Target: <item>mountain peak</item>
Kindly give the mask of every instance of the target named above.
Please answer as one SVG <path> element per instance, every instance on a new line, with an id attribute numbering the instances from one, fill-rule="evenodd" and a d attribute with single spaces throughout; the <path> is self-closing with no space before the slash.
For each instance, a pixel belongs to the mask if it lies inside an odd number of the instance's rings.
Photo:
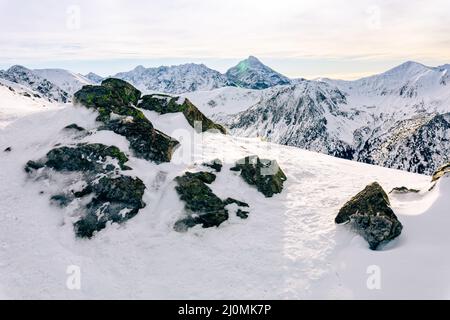
<path id="1" fill-rule="evenodd" d="M 236 86 L 251 89 L 265 89 L 273 86 L 291 84 L 291 80 L 265 65 L 257 58 L 253 56 L 249 56 L 248 58 L 240 62 L 234 67 L 228 70 L 226 74 L 231 83 L 235 84 Z"/>

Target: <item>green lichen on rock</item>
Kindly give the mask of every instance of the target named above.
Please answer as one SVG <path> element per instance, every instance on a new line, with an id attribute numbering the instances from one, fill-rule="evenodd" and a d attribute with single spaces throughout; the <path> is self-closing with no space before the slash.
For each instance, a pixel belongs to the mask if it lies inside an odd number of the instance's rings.
<path id="1" fill-rule="evenodd" d="M 79 237 L 92 237 L 96 231 L 104 229 L 108 223 L 121 223 L 135 216 L 145 204 L 142 200 L 145 188 L 144 184 L 140 179 L 122 175 L 120 171 L 129 169 L 125 164 L 129 159 L 117 147 L 100 144 L 79 144 L 72 147 L 60 147 L 52 150 L 43 158 L 37 161 L 29 161 L 24 169 L 29 173 L 34 173 L 39 169 L 56 171 L 62 174 L 75 173 L 80 174 L 75 183 L 84 182 L 82 190 L 73 190 L 71 185 L 69 190 L 52 196 L 50 200 L 63 208 L 78 198 L 86 198 L 81 201 L 79 210 L 81 215 L 80 219 L 74 224 L 75 234 Z M 39 171 L 40 176 L 48 177 L 46 171 Z"/>
<path id="2" fill-rule="evenodd" d="M 130 142 L 130 146 L 137 157 L 158 163 L 169 162 L 175 149 L 180 143 L 172 138 L 155 129 L 152 124 L 141 111 L 134 107 L 139 101 L 141 92 L 125 81 L 110 78 L 103 81 L 100 86 L 85 86 L 75 94 L 75 101 L 87 107 L 97 110 L 99 114 L 96 120 L 103 123 L 99 130 L 109 130 L 123 136 Z"/>
<path id="3" fill-rule="evenodd" d="M 229 213 L 226 207 L 231 204 L 236 204 L 238 208 L 236 215 L 244 219 L 248 218 L 249 211 L 240 210 L 245 207 L 248 209 L 249 205 L 243 202 L 230 198 L 223 201 L 216 195 L 213 192 L 207 185 L 215 181 L 216 177 L 213 173 L 205 172 L 200 172 L 192 173 L 188 172 L 174 179 L 178 183 L 175 188 L 181 200 L 185 202 L 185 209 L 187 212 L 187 217 L 177 221 L 174 227 L 175 231 L 185 231 L 190 228 L 200 224 L 204 228 L 217 227 L 229 218 Z"/>
<path id="4" fill-rule="evenodd" d="M 388 196 L 380 185 L 375 182 L 368 186 L 349 201 L 341 208 L 335 219 L 335 223 L 340 224 L 351 222 L 353 226 L 366 240 L 372 250 L 376 250 L 381 243 L 389 241 L 399 236 L 403 227 L 391 208 Z"/>
<path id="5" fill-rule="evenodd" d="M 199 109 L 186 98 L 174 97 L 166 95 L 155 94 L 153 95 L 147 95 L 142 97 L 142 101 L 139 103 L 138 108 L 154 111 L 160 114 L 175 113 L 182 112 L 189 124 L 195 129 L 196 122 L 201 123 L 201 131 L 204 132 L 210 130 L 216 130 L 226 135 L 226 129 L 222 126 L 215 123 L 204 115 Z"/>
<path id="6" fill-rule="evenodd" d="M 115 167 L 112 163 L 108 162 L 108 157 L 116 160 L 121 170 L 129 169 L 125 164 L 128 160 L 125 154 L 116 147 L 114 146 L 108 146 L 101 144 L 79 144 L 73 147 L 62 147 L 53 149 L 42 159 L 38 161 L 29 161 L 24 169 L 28 172 L 44 167 L 48 167 L 58 171 L 67 171 L 71 172 L 78 171 L 104 172 L 109 171 Z"/>
<path id="7" fill-rule="evenodd" d="M 181 200 L 185 202 L 185 208 L 189 215 L 175 224 L 175 230 L 180 231 L 184 231 L 191 227 L 200 224 L 203 228 L 216 227 L 218 226 L 228 219 L 228 213 L 222 200 L 217 196 L 213 192 L 205 183 L 210 183 L 215 179 L 215 175 L 207 172 L 201 172 L 199 173 L 187 173 L 174 179 L 178 184 L 175 188 L 180 197 Z"/>
<path id="8" fill-rule="evenodd" d="M 241 177 L 250 185 L 255 185 L 258 191 L 259 191 L 267 197 L 271 197 L 275 194 L 281 193 L 283 189 L 283 184 L 288 179 L 275 160 L 260 159 L 258 156 L 250 156 L 236 162 L 236 165 L 229 170 L 240 172 Z"/>
<path id="9" fill-rule="evenodd" d="M 145 185 L 140 179 L 127 176 L 120 176 L 118 177 L 102 177 L 99 181 L 88 186 L 88 191 L 83 193 L 93 195 L 93 199 L 88 204 L 84 215 L 74 225 L 75 232 L 77 236 L 91 238 L 95 232 L 104 229 L 108 223 L 123 223 L 136 215 L 140 209 L 146 207 L 142 199 L 145 189 Z"/>

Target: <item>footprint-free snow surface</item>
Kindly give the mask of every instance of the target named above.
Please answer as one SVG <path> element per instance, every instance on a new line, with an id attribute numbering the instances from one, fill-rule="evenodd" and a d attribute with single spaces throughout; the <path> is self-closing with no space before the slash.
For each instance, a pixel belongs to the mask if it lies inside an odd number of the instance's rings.
<path id="1" fill-rule="evenodd" d="M 450 257 L 448 253 L 450 217 L 450 179 L 445 175 L 430 192 L 430 177 L 340 159 L 296 148 L 267 143 L 256 139 L 242 139 L 220 134 L 196 134 L 181 114 L 158 115 L 152 112 L 145 112 L 155 127 L 181 142 L 170 163 L 156 164 L 133 157 L 126 139 L 109 131 L 96 131 L 82 138 L 61 129 L 74 122 L 88 130 L 95 128 L 96 113 L 71 105 L 45 107 L 21 96 L 26 114 L 9 106 L 10 100 L 0 98 L 1 117 L 10 119 L 0 130 L 0 298 L 20 298 L 103 299 L 110 298 L 141 299 L 282 299 L 313 298 L 337 299 L 348 298 L 450 298 Z M 76 218 L 71 211 L 50 204 L 49 197 L 58 187 L 45 180 L 31 181 L 23 169 L 28 160 L 41 158 L 57 144 L 65 145 L 75 142 L 102 143 L 118 147 L 130 156 L 129 166 L 134 169 L 125 174 L 139 177 L 147 187 L 143 200 L 147 205 L 132 219 L 121 225 L 110 225 L 90 239 L 75 238 L 72 223 Z M 210 187 L 216 195 L 223 199 L 230 197 L 250 204 L 249 219 L 243 220 L 230 213 L 230 219 L 216 228 L 202 229 L 199 225 L 184 233 L 175 232 L 173 226 L 184 214 L 184 203 L 178 199 L 173 179 L 187 171 L 206 170 L 200 164 L 217 158 L 222 159 L 224 166 Z M 390 195 L 392 207 L 404 226 L 401 236 L 378 251 L 371 251 L 364 239 L 345 226 L 336 226 L 333 219 L 346 201 L 375 180 L 387 191 L 402 186 L 422 190 L 416 194 Z M 281 193 L 267 199 L 230 169 L 236 160 L 252 154 L 269 159 L 276 159 L 288 178 Z M 67 283 L 69 266 L 78 266 L 81 272 L 81 290 L 69 290 Z M 374 289 L 373 282 L 374 270 L 380 276 Z M 13 95 L 5 89 L 2 94 Z M 11 146 L 11 152 L 2 151 Z"/>

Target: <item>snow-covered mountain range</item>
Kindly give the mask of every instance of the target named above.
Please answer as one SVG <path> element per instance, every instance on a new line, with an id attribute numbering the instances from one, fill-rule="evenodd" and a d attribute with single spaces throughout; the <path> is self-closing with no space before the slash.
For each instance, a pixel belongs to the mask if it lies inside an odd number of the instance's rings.
<path id="1" fill-rule="evenodd" d="M 450 68 L 448 64 L 437 67 L 430 67 L 410 61 L 383 73 L 353 81 L 327 79 L 311 80 L 300 79 L 290 80 L 262 64 L 257 58 L 251 56 L 223 74 L 202 65 L 194 64 L 154 68 L 137 67 L 131 71 L 117 74 L 116 77 L 126 80 L 145 92 L 158 92 L 183 95 L 191 100 L 208 116 L 220 123 L 227 125 L 234 135 L 249 137 L 259 137 L 278 143 L 302 148 L 348 159 L 421 173 L 431 174 L 440 164 L 449 160 L 450 148 L 449 118 L 450 108 Z M 61 69 L 49 69 L 31 70 L 21 66 L 14 66 L 5 71 L 0 71 L 0 79 L 19 84 L 30 89 L 36 97 L 42 97 L 52 101 L 65 102 L 70 100 L 72 94 L 84 85 L 99 83 L 103 78 L 93 73 L 84 76 Z"/>
<path id="2" fill-rule="evenodd" d="M 139 66 L 129 72 L 117 73 L 114 77 L 127 81 L 143 91 L 150 92 L 156 92 L 177 94 L 186 92 L 211 90 L 229 85 L 227 78 L 217 71 L 211 69 L 202 64 L 195 64 L 191 63 L 177 66 L 172 66 L 168 67 L 164 66 L 156 68 L 147 68 Z"/>
<path id="3" fill-rule="evenodd" d="M 431 174 L 439 165 L 449 160 L 450 148 L 450 82 L 448 65 L 437 67 L 429 67 L 413 62 L 407 62 L 384 73 L 354 81 L 323 79 L 317 81 L 299 80 L 293 85 L 278 86 L 267 90 L 253 91 L 253 96 L 243 90 L 237 89 L 241 94 L 233 92 L 228 96 L 219 90 L 208 93 L 199 92 L 187 95 L 208 115 L 229 125 L 234 134 L 244 136 L 259 136 L 274 142 L 299 147 L 340 157 L 415 172 Z M 234 100 L 241 95 L 240 101 Z"/>

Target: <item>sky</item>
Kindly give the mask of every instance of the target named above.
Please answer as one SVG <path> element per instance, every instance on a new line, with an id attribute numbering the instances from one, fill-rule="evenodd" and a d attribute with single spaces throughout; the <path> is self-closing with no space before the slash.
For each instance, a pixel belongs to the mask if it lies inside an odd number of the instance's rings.
<path id="1" fill-rule="evenodd" d="M 195 62 L 223 72 L 251 54 L 286 76 L 310 78 L 321 77 L 353 79 L 385 71 L 409 59 L 433 66 L 450 63 L 450 0 L 316 0 L 312 1 L 298 0 L 54 0 L 0 0 L 0 70 L 19 63 L 31 68 L 65 68 L 82 74 L 92 71 L 104 76 L 131 69 L 138 65 L 149 67 Z"/>

